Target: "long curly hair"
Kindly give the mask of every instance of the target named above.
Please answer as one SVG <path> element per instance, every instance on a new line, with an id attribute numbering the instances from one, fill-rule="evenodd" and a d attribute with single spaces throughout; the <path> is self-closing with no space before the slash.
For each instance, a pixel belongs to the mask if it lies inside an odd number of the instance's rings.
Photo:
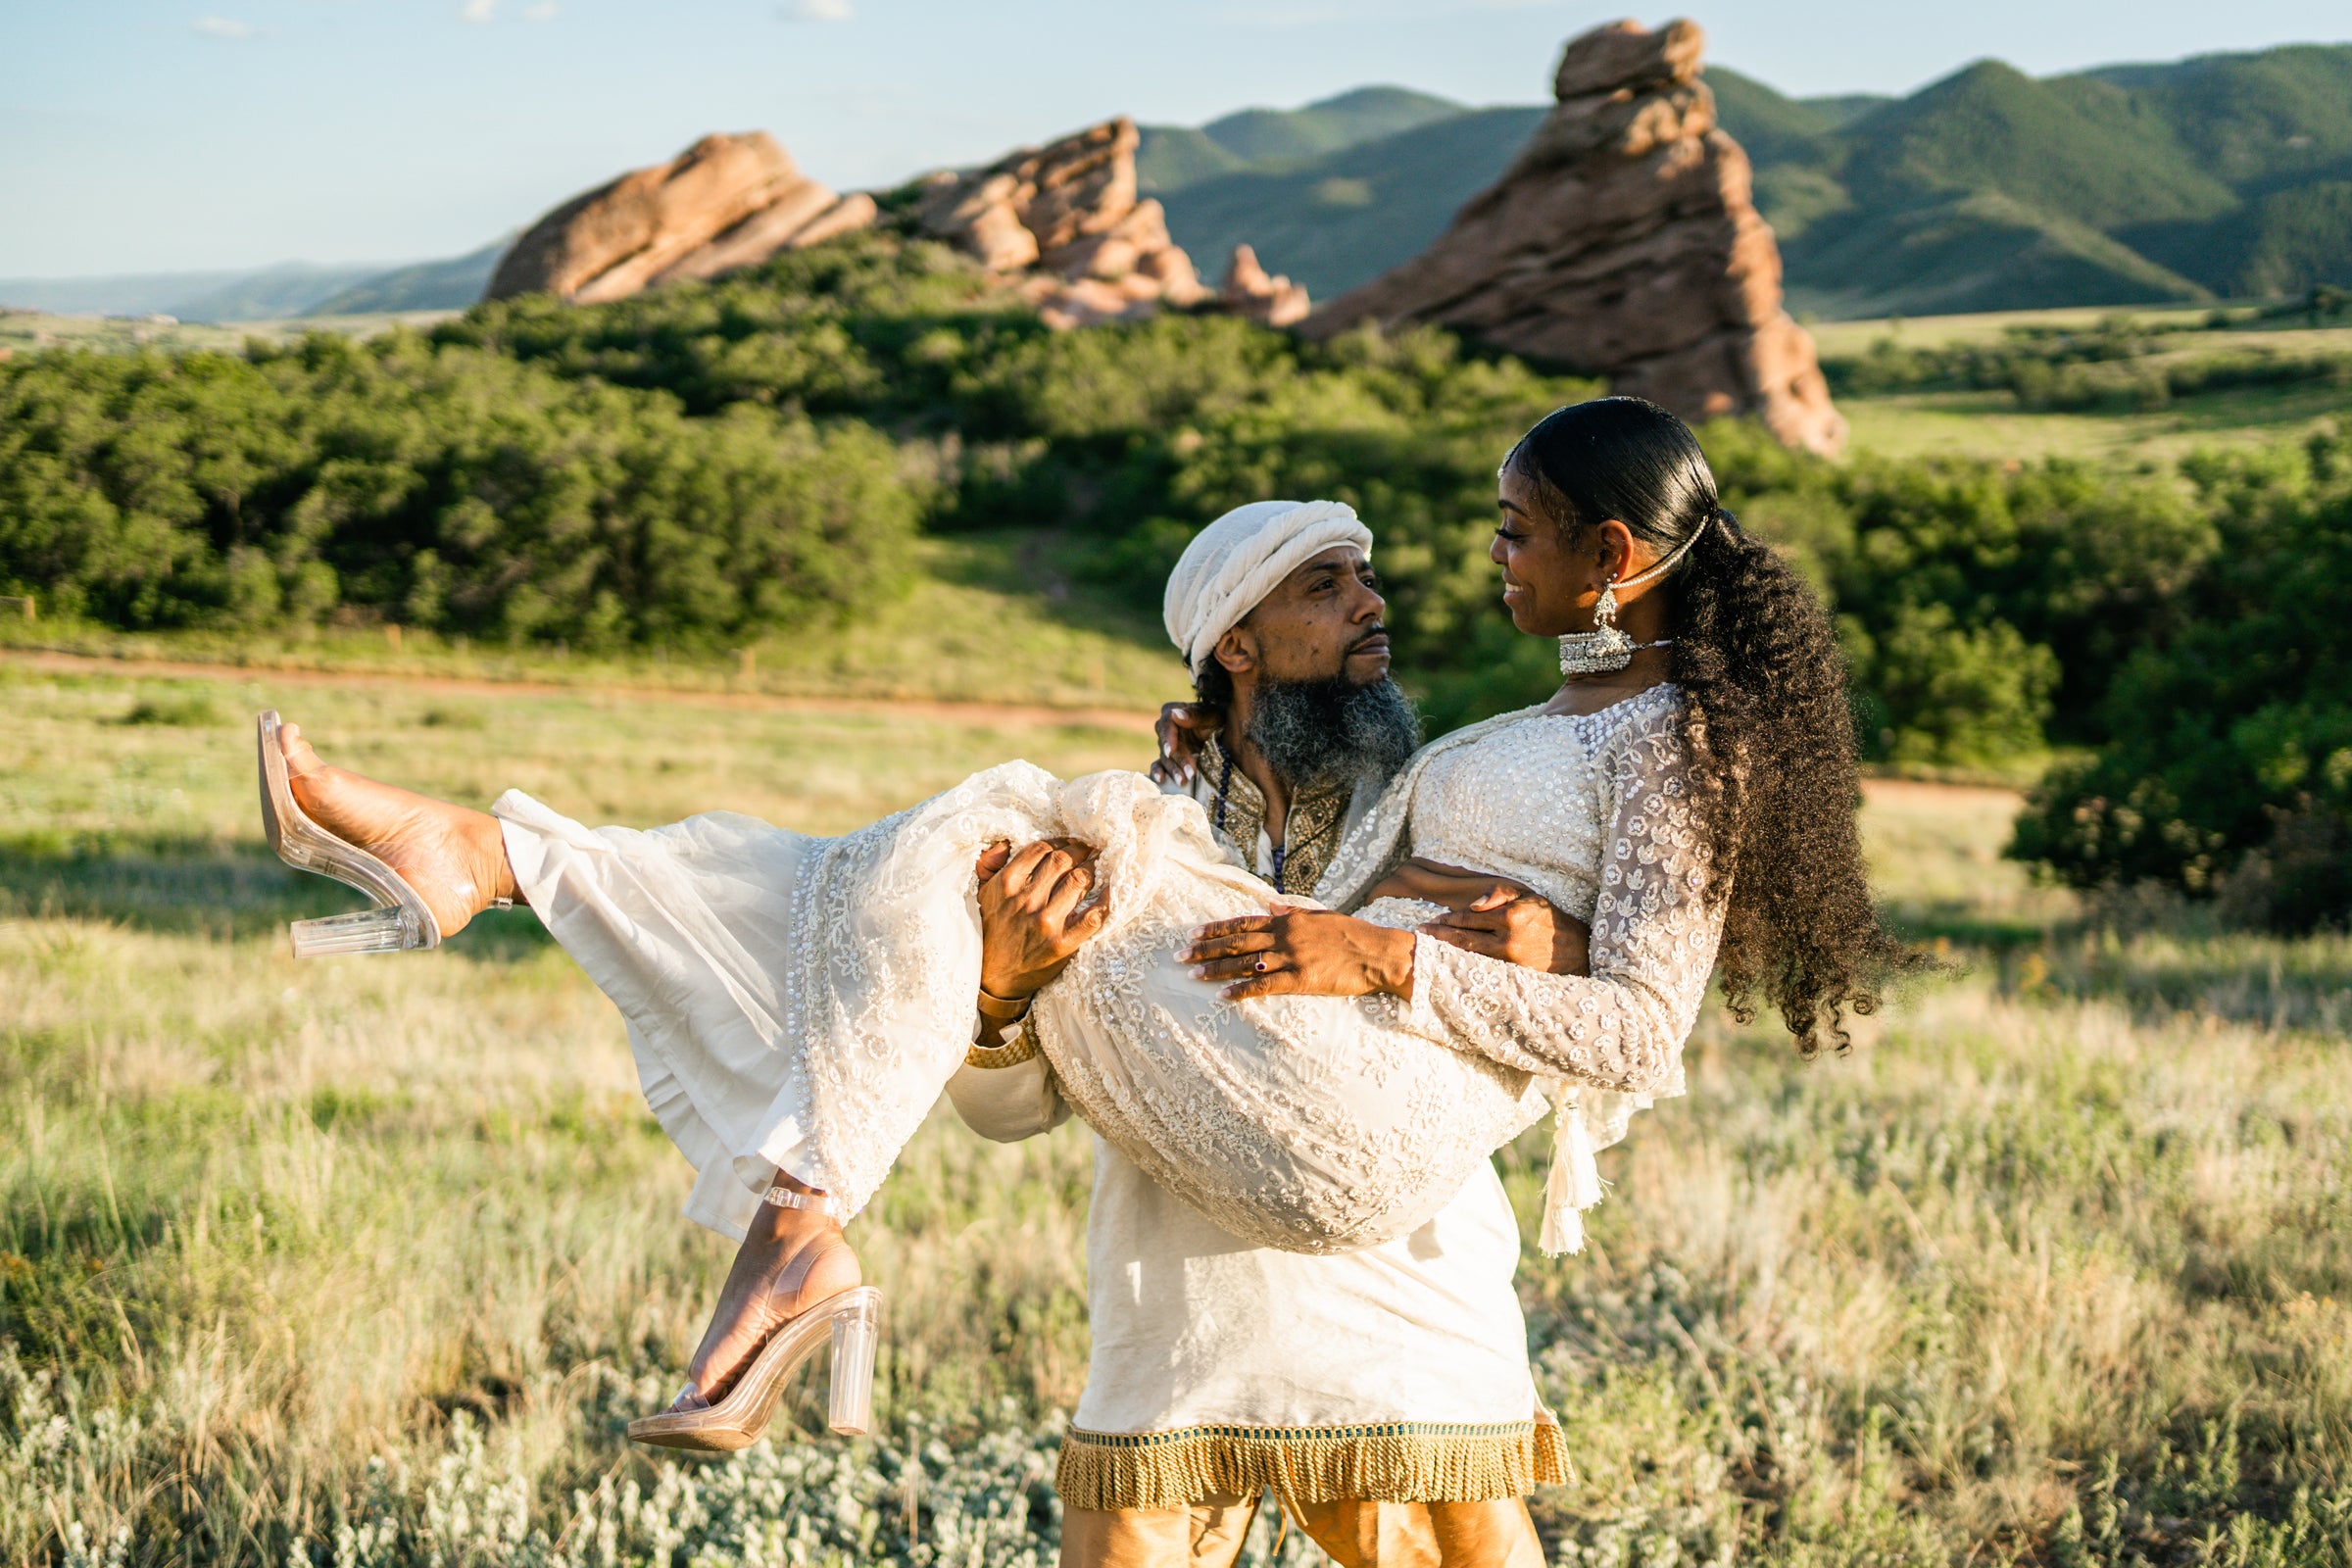
<path id="1" fill-rule="evenodd" d="M 1858 837 L 1859 773 L 1843 661 L 1825 608 L 1797 572 L 1722 509 L 1712 472 L 1693 434 L 1676 416 L 1642 399 L 1611 397 L 1556 410 L 1522 437 L 1502 466 L 1529 482 L 1544 514 L 1572 539 L 1613 518 L 1662 555 L 1690 544 L 1671 574 L 1673 679 L 1684 695 L 1682 737 L 1690 762 L 1693 814 L 1711 847 L 1709 897 L 1728 901 L 1717 971 L 1728 1005 L 1743 1023 L 1769 1001 L 1809 1057 L 1826 1043 L 1846 1047 L 1845 1014 L 1875 1011 L 1886 981 L 1923 960 L 1884 928 L 1870 894 Z"/>

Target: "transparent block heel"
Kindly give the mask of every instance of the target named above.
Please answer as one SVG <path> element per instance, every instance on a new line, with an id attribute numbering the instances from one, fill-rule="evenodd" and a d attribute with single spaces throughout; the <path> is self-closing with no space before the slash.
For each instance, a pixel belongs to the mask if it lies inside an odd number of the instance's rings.
<path id="1" fill-rule="evenodd" d="M 408 951 L 433 945 L 421 940 L 414 916 L 404 908 L 386 907 L 290 923 L 292 954 L 297 957 Z"/>
<path id="2" fill-rule="evenodd" d="M 872 1430 L 871 1382 L 880 1325 L 881 1293 L 871 1286 L 860 1286 L 826 1299 L 779 1326 L 723 1398 L 702 1409 L 659 1414 L 630 1422 L 629 1439 L 650 1446 L 712 1452 L 736 1451 L 756 1442 L 765 1432 L 793 1372 L 829 1344 L 833 1352 L 827 1425 L 836 1433 L 857 1436 Z"/>
<path id="3" fill-rule="evenodd" d="M 281 720 L 276 710 L 267 710 L 257 717 L 257 746 L 262 812 L 266 836 L 273 852 L 288 865 L 332 878 L 368 896 L 378 907 L 369 910 L 291 923 L 292 950 L 296 957 L 410 951 L 437 947 L 442 937 L 436 917 L 412 886 L 380 858 L 316 825 L 294 800 L 280 743 Z"/>
<path id="4" fill-rule="evenodd" d="M 872 1429 L 872 1385 L 875 1357 L 880 1336 L 879 1293 L 854 1292 L 867 1298 L 833 1316 L 828 1410 L 828 1427 L 833 1433 L 846 1436 L 866 1436 Z"/>

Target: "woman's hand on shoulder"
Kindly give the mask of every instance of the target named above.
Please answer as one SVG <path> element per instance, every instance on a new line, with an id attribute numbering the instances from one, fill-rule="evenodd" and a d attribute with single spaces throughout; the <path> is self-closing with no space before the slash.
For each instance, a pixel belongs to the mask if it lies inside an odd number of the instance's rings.
<path id="1" fill-rule="evenodd" d="M 1171 703 L 1164 705 L 1154 726 L 1160 754 L 1148 770 L 1150 778 L 1164 787 L 1182 787 L 1191 784 L 1196 770 L 1195 759 L 1203 741 L 1222 726 L 1225 710 L 1218 706 L 1197 703 Z"/>
<path id="2" fill-rule="evenodd" d="M 1212 922 L 1196 929 L 1190 945 L 1177 955 L 1179 961 L 1197 963 L 1196 978 L 1227 984 L 1221 995 L 1227 1000 L 1272 995 L 1357 996 L 1383 992 L 1404 998 L 1411 995 L 1413 933 L 1380 926 L 1348 915 L 1274 903 L 1266 914 Z"/>
<path id="3" fill-rule="evenodd" d="M 1424 935 L 1461 949 L 1551 974 L 1590 975 L 1590 930 L 1588 924 L 1562 911 L 1538 895 L 1504 882 L 1464 908 L 1456 909 L 1419 928 Z"/>

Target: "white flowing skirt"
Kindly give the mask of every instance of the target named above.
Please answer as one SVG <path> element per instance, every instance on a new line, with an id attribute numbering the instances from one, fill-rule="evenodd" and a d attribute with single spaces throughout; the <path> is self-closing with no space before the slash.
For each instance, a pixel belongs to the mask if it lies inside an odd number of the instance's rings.
<path id="1" fill-rule="evenodd" d="M 1412 1231 L 1450 1200 L 1488 1155 L 1546 1108 L 1527 1075 L 1403 1031 L 1391 999 L 1284 997 L 1228 1003 L 1173 956 L 1200 922 L 1264 910 L 1273 891 L 1217 848 L 1199 805 L 1126 771 L 1061 781 L 1025 762 L 993 767 L 911 808 L 843 838 L 813 838 L 722 812 L 648 832 L 585 828 L 512 791 L 496 805 L 519 885 L 550 930 L 627 1017 L 664 1126 L 698 1163 L 720 1150 L 745 1188 L 762 1188 L 779 1169 L 862 1208 L 963 1058 L 971 1039 L 981 950 L 973 861 L 988 844 L 1069 835 L 1095 845 L 1106 925 L 1036 1004 L 1037 1034 L 1064 1095 L 1106 1143 L 1223 1229 L 1254 1245 L 1322 1253 L 1375 1245 Z M 1393 901 L 1360 912 L 1398 927 L 1427 917 L 1431 906 Z"/>

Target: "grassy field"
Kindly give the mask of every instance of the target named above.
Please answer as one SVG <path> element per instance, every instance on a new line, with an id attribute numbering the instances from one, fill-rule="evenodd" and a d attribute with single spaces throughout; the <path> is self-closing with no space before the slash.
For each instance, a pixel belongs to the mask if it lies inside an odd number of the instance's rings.
<path id="1" fill-rule="evenodd" d="M 817 832 L 845 828 L 1007 755 L 1067 771 L 1139 762 L 1149 742 L 1132 727 L 881 707 L 821 711 L 572 692 L 507 694 L 237 673 L 170 682 L 0 663 L 0 1561 L 65 1562 L 1029 1564 L 1053 1559 L 1054 1431 L 1084 1381 L 1083 1223 L 1090 1152 L 1077 1129 L 1008 1150 L 935 1117 L 859 1233 L 872 1275 L 893 1299 L 883 1437 L 857 1446 L 784 1434 L 726 1463 L 653 1464 L 625 1449 L 620 1426 L 669 1394 L 727 1250 L 675 1218 L 687 1172 L 643 1112 L 616 1018 L 523 913 L 494 918 L 435 956 L 293 964 L 278 924 L 348 905 L 262 855 L 251 801 L 249 712 L 280 706 L 342 760 L 467 801 L 517 784 L 583 817 L 644 822 L 723 806 Z M 1996 857 L 2015 799 L 1997 792 L 1877 786 L 1866 821 L 1889 905 L 1957 966 L 1861 1030 L 1852 1055 L 1800 1066 L 1771 1030 L 1709 1016 L 1690 1050 L 1690 1088 L 1603 1161 L 1614 1188 L 1585 1256 L 1523 1266 L 1533 1345 L 1581 1474 L 1537 1506 L 1556 1563 L 2352 1562 L 2351 944 L 2224 937 L 2162 909 L 2092 921 Z M 1526 1220 L 1541 1181 L 1540 1133 L 1503 1162 Z"/>
<path id="2" fill-rule="evenodd" d="M 2170 465 L 2201 448 L 2250 448 L 2302 436 L 2352 412 L 2352 393 L 2339 386 L 2304 385 L 2221 390 L 2180 397 L 2166 408 L 2142 412 L 2027 412 L 2005 391 L 1946 391 L 1839 398 L 1851 428 L 1848 452 L 1902 460 L 1954 454 L 2027 461 L 2057 457 L 2128 466 Z M 1998 345 L 2012 329 L 2085 331 L 2124 318 L 2143 329 L 2163 334 L 2164 351 L 2143 362 L 2149 367 L 2253 350 L 2287 356 L 2352 353 L 2352 327 L 2246 321 L 2225 330 L 2194 330 L 2209 315 L 2204 309 L 2115 311 L 2082 309 L 1821 322 L 1809 325 L 1822 358 L 1858 358 L 1885 340 L 1912 350 Z"/>
<path id="3" fill-rule="evenodd" d="M 449 310 L 302 318 L 243 322 L 182 322 L 163 317 L 70 315 L 0 307 L 0 351 L 26 352 L 49 348 L 78 348 L 120 352 L 148 348 L 172 352 L 201 349 L 234 352 L 250 339 L 278 344 L 317 330 L 366 338 L 401 325 L 422 328 L 460 313 Z"/>
<path id="4" fill-rule="evenodd" d="M 1849 453 L 1900 460 L 1954 455 L 2032 462 L 2056 457 L 2128 466 L 2171 465 L 2200 449 L 2252 449 L 2302 438 L 2352 412 L 2352 393 L 2329 387 L 2235 388 L 2180 398 L 2167 409 L 2142 413 L 2026 412 L 2004 391 L 1956 391 L 1843 398 L 1838 404 L 1850 422 Z"/>

